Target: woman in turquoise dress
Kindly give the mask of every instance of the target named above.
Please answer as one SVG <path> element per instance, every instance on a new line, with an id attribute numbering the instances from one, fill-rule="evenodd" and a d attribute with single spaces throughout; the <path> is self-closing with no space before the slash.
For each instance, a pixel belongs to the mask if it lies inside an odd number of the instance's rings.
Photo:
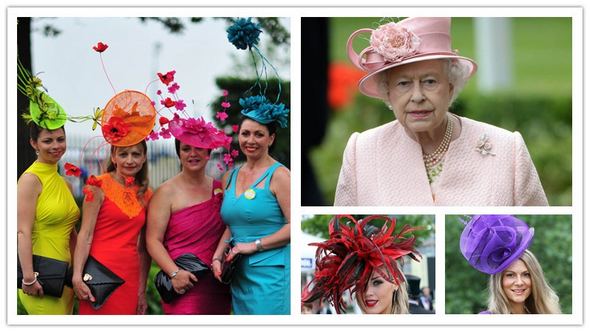
<path id="1" fill-rule="evenodd" d="M 230 241 L 235 244 L 227 258 L 229 261 L 237 254 L 241 254 L 231 284 L 233 314 L 290 314 L 290 173 L 288 169 L 269 155 L 269 148 L 275 140 L 277 125 L 286 126 L 287 112 L 260 112 L 254 107 L 246 107 L 241 111 L 244 116 L 238 130 L 238 139 L 241 150 L 247 158 L 245 163 L 229 172 L 222 178 L 222 184 L 225 191 L 221 211 L 222 218 L 227 227 L 214 254 L 212 266 L 215 276 L 220 279 L 223 254 Z"/>

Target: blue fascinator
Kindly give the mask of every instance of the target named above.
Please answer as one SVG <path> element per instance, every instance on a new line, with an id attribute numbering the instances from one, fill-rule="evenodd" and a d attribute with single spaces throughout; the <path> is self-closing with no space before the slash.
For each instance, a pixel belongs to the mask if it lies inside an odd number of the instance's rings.
<path id="1" fill-rule="evenodd" d="M 259 39 L 259 35 L 263 32 L 259 23 L 252 22 L 252 18 L 238 18 L 234 22 L 227 30 L 227 38 L 237 49 L 248 50 L 252 56 L 252 61 L 256 72 L 257 78 L 253 86 L 244 93 L 249 96 L 256 87 L 259 93 L 244 98 L 240 98 L 239 102 L 242 108 L 241 114 L 253 120 L 263 124 L 268 124 L 275 121 L 283 128 L 288 127 L 288 118 L 289 110 L 283 103 L 279 103 L 281 92 L 281 81 L 276 69 L 264 55 L 258 47 Z M 266 91 L 268 87 L 268 69 L 269 67 L 278 79 L 278 94 L 273 104 L 266 96 Z M 264 84 L 260 83 L 264 80 Z"/>
<path id="2" fill-rule="evenodd" d="M 257 95 L 245 98 L 240 98 L 239 102 L 243 109 L 242 108 L 241 114 L 262 124 L 268 124 L 275 121 L 279 124 L 281 128 L 286 128 L 288 124 L 288 116 L 289 110 L 281 103 L 277 104 L 271 103 L 264 95 Z"/>
<path id="3" fill-rule="evenodd" d="M 246 19 L 244 18 L 239 18 L 234 24 L 227 29 L 228 39 L 236 48 L 244 50 L 251 48 L 259 43 L 259 36 L 262 31 L 260 25 L 256 23 L 252 22 L 251 18 Z"/>

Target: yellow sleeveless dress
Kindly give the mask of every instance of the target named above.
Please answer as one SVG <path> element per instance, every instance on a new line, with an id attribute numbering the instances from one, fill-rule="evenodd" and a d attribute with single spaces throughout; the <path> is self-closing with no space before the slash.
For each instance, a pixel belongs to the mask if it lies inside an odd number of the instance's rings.
<path id="1" fill-rule="evenodd" d="M 80 211 L 65 181 L 57 172 L 57 165 L 47 164 L 36 161 L 24 172 L 35 174 L 39 179 L 42 185 L 42 190 L 37 202 L 35 219 L 32 231 L 32 253 L 34 254 L 69 262 L 71 265 L 71 257 L 69 241 L 71 233 L 80 215 Z M 39 314 L 43 315 L 56 314 L 71 314 L 73 309 L 74 297 L 73 289 L 65 285 L 62 297 L 58 298 L 49 296 L 37 297 L 24 294 L 20 288 L 18 292 L 19 299 L 29 314 Z"/>

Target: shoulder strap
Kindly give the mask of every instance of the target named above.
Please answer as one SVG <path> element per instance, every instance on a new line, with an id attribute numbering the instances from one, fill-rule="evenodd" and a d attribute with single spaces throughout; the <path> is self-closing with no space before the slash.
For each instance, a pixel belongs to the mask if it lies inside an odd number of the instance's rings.
<path id="1" fill-rule="evenodd" d="M 236 176 L 239 169 L 239 168 L 240 167 L 232 169 L 232 170 L 229 177 L 228 176 L 228 181 L 226 185 L 225 190 L 228 190 L 232 182 Z"/>
<path id="2" fill-rule="evenodd" d="M 268 188 L 270 184 L 271 179 L 274 172 L 278 167 L 282 166 L 282 164 L 278 162 L 276 162 L 268 168 L 265 172 L 252 186 L 253 187 L 257 186 L 261 181 L 265 180 L 265 188 Z"/>

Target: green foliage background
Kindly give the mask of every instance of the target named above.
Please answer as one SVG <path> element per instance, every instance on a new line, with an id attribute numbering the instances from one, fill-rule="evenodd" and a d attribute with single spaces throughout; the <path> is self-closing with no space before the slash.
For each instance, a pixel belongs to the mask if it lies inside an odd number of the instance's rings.
<path id="1" fill-rule="evenodd" d="M 572 218 L 568 215 L 517 215 L 518 218 L 524 221 L 530 226 L 535 228 L 535 235 L 529 248 L 538 259 L 543 269 L 546 279 L 559 296 L 562 313 L 571 313 L 572 307 Z M 446 313 L 453 314 L 469 314 L 478 313 L 487 308 L 487 284 L 489 276 L 474 269 L 463 257 L 459 248 L 459 239 L 464 226 L 461 220 L 469 220 L 470 216 L 454 215 L 447 215 L 445 231 L 445 265 Z"/>
<path id="2" fill-rule="evenodd" d="M 512 44 L 514 55 L 513 72 L 514 86 L 508 90 L 485 94 L 477 90 L 477 73 L 466 86 L 451 111 L 463 116 L 521 133 L 526 143 L 548 198 L 550 205 L 572 205 L 572 26 L 570 18 L 546 18 L 512 18 Z M 361 132 L 393 120 L 394 116 L 381 101 L 357 94 L 351 104 L 332 113 L 322 145 L 312 151 L 311 157 L 326 204 L 332 205 L 343 152 L 349 137 L 354 132 Z M 368 27 L 375 28 L 382 23 L 380 18 L 342 18 L 330 18 L 330 43 L 331 61 L 349 62 L 345 53 L 345 47 L 348 36 L 357 29 Z M 452 23 L 453 48 L 459 49 L 459 54 L 476 59 L 473 18 L 453 18 Z M 369 43 L 360 41 L 354 47 L 359 51 Z M 305 123 L 301 130 L 305 133 Z"/>

